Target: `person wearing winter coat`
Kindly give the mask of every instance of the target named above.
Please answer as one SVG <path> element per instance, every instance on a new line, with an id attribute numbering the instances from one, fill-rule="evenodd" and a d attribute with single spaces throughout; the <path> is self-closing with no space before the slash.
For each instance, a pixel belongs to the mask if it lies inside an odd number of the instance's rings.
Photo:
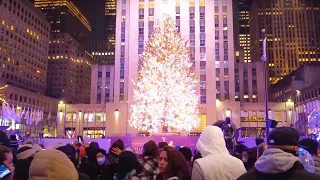
<path id="1" fill-rule="evenodd" d="M 62 146 L 56 149 L 60 151 L 61 151 L 67 155 L 70 160 L 74 165 L 77 170 L 78 162 L 78 160 L 76 150 L 73 145 L 67 144 L 66 146 Z M 78 171 L 79 180 L 90 180 L 90 177 L 87 175 Z"/>
<path id="2" fill-rule="evenodd" d="M 116 172 L 113 179 L 116 180 L 135 180 L 140 173 L 141 171 L 141 166 L 137 159 L 136 155 L 132 152 L 128 151 L 123 151 L 119 156 L 118 164 Z"/>
<path id="3" fill-rule="evenodd" d="M 28 180 L 29 176 L 29 169 L 34 156 L 36 152 L 34 149 L 28 146 L 25 146 L 18 149 L 16 157 L 17 157 L 15 168 L 14 180 Z"/>
<path id="4" fill-rule="evenodd" d="M 219 127 L 213 126 L 207 126 L 203 131 L 196 145 L 197 149 L 201 152 L 202 158 L 198 159 L 194 162 L 192 174 L 192 180 L 234 180 L 236 179 L 246 172 L 243 162 L 239 159 L 231 155 L 230 155 L 225 143 L 224 136 L 222 131 Z"/>
<path id="5" fill-rule="evenodd" d="M 299 142 L 301 146 L 305 147 L 305 148 L 313 157 L 314 162 L 315 170 L 316 173 L 320 174 L 320 156 L 319 145 L 317 141 L 313 139 L 309 138 L 305 138 L 307 139 L 304 139 Z"/>
<path id="6" fill-rule="evenodd" d="M 74 165 L 66 155 L 62 152 L 58 150 L 54 149 L 46 149 L 36 153 L 30 167 L 29 174 L 29 180 L 77 180 L 79 179 L 77 170 L 76 169 Z"/>
<path id="7" fill-rule="evenodd" d="M 175 148 L 173 147 L 167 146 L 165 147 L 164 147 L 160 154 L 159 161 L 159 173 L 156 178 L 156 180 L 191 180 L 190 174 L 187 163 L 183 155 Z"/>
<path id="8" fill-rule="evenodd" d="M 156 178 L 158 166 L 157 157 L 158 159 L 159 155 L 157 144 L 153 141 L 150 141 L 145 144 L 142 155 L 142 159 L 139 161 L 142 167 L 142 172 L 139 177 L 140 177 L 140 180 L 153 180 Z"/>
<path id="9" fill-rule="evenodd" d="M 298 157 L 299 133 L 298 131 L 292 128 L 288 127 L 281 127 L 273 130 L 269 134 L 267 142 L 268 146 L 262 155 L 256 162 L 251 170 L 239 177 L 238 180 L 302 180 L 316 180 L 320 179 L 320 175 L 306 171 L 304 167 L 301 163 Z"/>

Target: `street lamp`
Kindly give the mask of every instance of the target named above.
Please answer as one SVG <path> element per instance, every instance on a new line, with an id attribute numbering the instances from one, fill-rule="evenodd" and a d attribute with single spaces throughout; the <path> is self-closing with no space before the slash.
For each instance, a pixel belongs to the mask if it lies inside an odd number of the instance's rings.
<path id="1" fill-rule="evenodd" d="M 117 108 L 115 111 L 115 116 L 116 120 L 118 120 L 119 114 L 119 112 Z"/>
<path id="2" fill-rule="evenodd" d="M 229 109 L 227 109 L 225 113 L 227 118 L 230 118 L 231 116 L 231 110 Z"/>

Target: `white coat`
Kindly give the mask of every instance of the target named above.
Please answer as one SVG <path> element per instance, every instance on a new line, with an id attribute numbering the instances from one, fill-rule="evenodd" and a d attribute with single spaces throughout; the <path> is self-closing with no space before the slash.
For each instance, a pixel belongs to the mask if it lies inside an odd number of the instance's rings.
<path id="1" fill-rule="evenodd" d="M 196 145 L 197 148 L 201 154 L 202 158 L 195 160 L 192 173 L 192 180 L 235 180 L 243 174 L 247 172 L 242 161 L 237 158 L 230 155 L 226 147 L 224 137 L 222 131 L 219 127 L 213 126 L 207 126 L 203 131 Z"/>

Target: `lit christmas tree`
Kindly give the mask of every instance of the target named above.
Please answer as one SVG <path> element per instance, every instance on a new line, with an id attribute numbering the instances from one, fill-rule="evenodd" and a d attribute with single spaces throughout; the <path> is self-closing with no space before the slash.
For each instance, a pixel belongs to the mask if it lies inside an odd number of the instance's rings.
<path id="1" fill-rule="evenodd" d="M 195 89 L 198 84 L 198 81 L 195 75 L 193 65 L 189 57 L 189 49 L 187 46 L 187 41 L 183 39 L 177 30 L 174 21 L 168 15 L 164 15 L 159 21 L 152 36 L 146 45 L 139 67 L 139 71 L 137 81 L 133 81 L 136 87 L 134 91 L 134 103 L 131 107 L 131 117 L 129 121 L 130 126 L 137 128 L 142 131 L 147 131 L 151 133 L 157 133 L 160 129 L 163 132 L 174 130 L 179 132 L 184 131 L 190 131 L 198 126 L 200 122 L 199 114 L 197 106 L 199 98 Z"/>

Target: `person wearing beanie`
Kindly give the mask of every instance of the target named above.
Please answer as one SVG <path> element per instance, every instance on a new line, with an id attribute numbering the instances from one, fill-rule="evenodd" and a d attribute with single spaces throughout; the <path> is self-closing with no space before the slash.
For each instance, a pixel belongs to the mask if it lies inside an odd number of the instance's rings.
<path id="1" fill-rule="evenodd" d="M 44 180 L 42 179 L 51 180 L 77 180 L 79 179 L 77 170 L 76 169 L 73 164 L 67 156 L 62 152 L 58 150 L 54 149 L 46 149 L 36 153 L 30 167 L 29 174 L 29 180 Z"/>
<path id="2" fill-rule="evenodd" d="M 313 156 L 314 164 L 316 172 L 316 173 L 320 173 L 320 157 L 319 144 L 316 140 L 309 138 L 305 138 L 307 139 L 304 139 L 299 142 L 302 147 L 303 145 L 304 149 L 305 149 Z"/>
<path id="3" fill-rule="evenodd" d="M 78 162 L 76 151 L 72 145 L 68 144 L 65 146 L 63 146 L 56 149 L 60 151 L 61 151 L 67 155 L 70 160 L 71 160 L 77 170 Z M 79 180 L 90 180 L 90 177 L 87 175 L 78 171 Z"/>
<path id="4" fill-rule="evenodd" d="M 26 146 L 19 148 L 19 150 L 17 152 L 17 160 L 15 165 L 15 169 L 14 180 L 28 180 L 29 176 L 29 169 L 34 156 L 36 152 L 35 150 L 30 147 Z"/>
<path id="5" fill-rule="evenodd" d="M 238 180 L 265 180 L 269 179 L 276 180 L 299 180 L 303 179 L 312 180 L 320 179 L 320 175 L 314 174 L 309 172 L 305 170 L 298 157 L 298 152 L 299 140 L 300 136 L 298 130 L 288 127 L 279 127 L 271 131 L 268 137 L 267 142 L 268 147 L 267 148 L 262 155 L 256 162 L 251 170 L 239 177 Z"/>

